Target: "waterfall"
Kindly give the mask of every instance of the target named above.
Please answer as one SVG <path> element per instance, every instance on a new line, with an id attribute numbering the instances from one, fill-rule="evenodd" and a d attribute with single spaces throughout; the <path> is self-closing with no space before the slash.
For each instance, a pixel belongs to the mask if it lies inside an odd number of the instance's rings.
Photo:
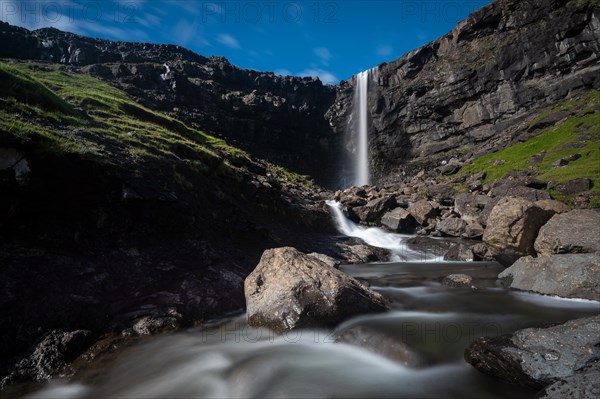
<path id="1" fill-rule="evenodd" d="M 370 181 L 369 171 L 368 148 L 368 90 L 369 74 L 370 70 L 359 73 L 356 77 L 355 101 L 353 113 L 358 111 L 357 142 L 357 151 L 355 177 L 354 185 L 359 186 L 368 185 Z"/>
<path id="2" fill-rule="evenodd" d="M 393 233 L 388 232 L 380 228 L 372 227 L 368 228 L 363 226 L 358 225 L 347 218 L 342 211 L 340 203 L 335 201 L 326 201 L 326 203 L 332 210 L 337 229 L 342 234 L 349 237 L 359 238 L 367 244 L 372 246 L 389 250 L 392 256 L 390 260 L 394 262 L 404 261 L 417 262 L 439 262 L 443 261 L 443 256 L 439 256 L 427 254 L 409 249 L 403 241 L 413 236 Z"/>

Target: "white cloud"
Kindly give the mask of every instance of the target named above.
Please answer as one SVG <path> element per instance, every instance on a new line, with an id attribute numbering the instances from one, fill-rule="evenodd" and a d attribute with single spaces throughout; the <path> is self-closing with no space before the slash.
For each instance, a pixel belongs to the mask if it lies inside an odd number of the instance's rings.
<path id="1" fill-rule="evenodd" d="M 393 52 L 394 50 L 392 46 L 386 44 L 382 44 L 377 47 L 376 51 L 375 51 L 377 55 L 384 57 L 390 56 Z"/>
<path id="2" fill-rule="evenodd" d="M 323 65 L 328 65 L 329 61 L 332 57 L 332 55 L 328 48 L 322 47 L 318 47 L 313 49 L 313 51 L 317 56 L 320 60 Z"/>
<path id="3" fill-rule="evenodd" d="M 230 48 L 235 49 L 239 49 L 241 48 L 240 44 L 236 38 L 228 34 L 218 34 L 216 40 L 220 43 Z"/>
<path id="4" fill-rule="evenodd" d="M 274 72 L 275 75 L 288 76 L 292 74 L 289 70 L 285 69 L 276 69 Z"/>
<path id="5" fill-rule="evenodd" d="M 323 83 L 327 84 L 331 84 L 338 83 L 339 79 L 335 75 L 328 71 L 324 70 L 320 68 L 311 68 L 300 71 L 297 75 L 301 76 L 305 76 L 318 77 Z"/>

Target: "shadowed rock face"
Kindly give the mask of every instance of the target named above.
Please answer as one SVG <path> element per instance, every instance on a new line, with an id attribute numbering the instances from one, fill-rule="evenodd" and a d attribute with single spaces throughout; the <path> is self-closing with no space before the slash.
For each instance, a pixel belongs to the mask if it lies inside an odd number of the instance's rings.
<path id="1" fill-rule="evenodd" d="M 408 53 L 397 60 L 378 67 L 378 86 L 371 91 L 370 112 L 372 123 L 370 130 L 370 157 L 375 181 L 390 179 L 402 171 L 412 174 L 431 163 L 457 156 L 467 159 L 472 154 L 505 146 L 516 138 L 518 126 L 525 127 L 532 114 L 585 90 L 600 87 L 598 56 L 600 52 L 600 10 L 596 1 L 536 0 L 532 1 L 498 0 L 474 13 L 443 37 Z M 354 80 L 339 85 L 337 99 L 328 116 L 337 132 L 341 133 L 348 123 L 351 109 Z"/>
<path id="2" fill-rule="evenodd" d="M 65 64 L 70 68 L 97 76 L 118 86 L 146 106 L 172 115 L 197 128 L 224 138 L 231 144 L 248 151 L 253 155 L 301 173 L 313 175 L 321 184 L 332 183 L 331 172 L 337 168 L 337 140 L 324 116 L 335 97 L 335 88 L 322 84 L 318 78 L 283 77 L 268 73 L 237 68 L 222 57 L 203 57 L 179 46 L 142 43 L 117 42 L 84 37 L 48 28 L 30 31 L 0 22 L 0 58 L 42 60 Z"/>

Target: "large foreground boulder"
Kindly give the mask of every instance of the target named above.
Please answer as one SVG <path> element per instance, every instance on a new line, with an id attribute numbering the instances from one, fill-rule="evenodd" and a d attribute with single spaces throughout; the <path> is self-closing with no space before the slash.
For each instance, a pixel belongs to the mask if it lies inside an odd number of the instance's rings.
<path id="1" fill-rule="evenodd" d="M 247 320 L 250 325 L 267 327 L 277 332 L 303 327 L 334 324 L 354 315 L 365 313 L 386 311 L 389 307 L 388 301 L 379 294 L 369 289 L 355 279 L 323 262 L 314 256 L 309 256 L 291 247 L 284 247 L 275 249 L 265 250 L 259 263 L 252 273 L 246 279 L 244 285 L 247 309 Z"/>
<path id="2" fill-rule="evenodd" d="M 581 253 L 600 252 L 600 212 L 597 210 L 574 210 L 569 212 L 555 215 L 540 229 L 538 236 L 535 242 L 535 250 L 541 255 L 548 255 L 564 253 Z"/>
<path id="3" fill-rule="evenodd" d="M 600 358 L 600 316 L 594 316 L 570 321 L 563 324 L 548 328 L 531 328 L 517 331 L 512 336 L 508 335 L 491 338 L 483 337 L 474 342 L 465 352 L 465 359 L 480 371 L 513 383 L 538 389 L 553 383 L 590 373 L 588 367 L 597 367 L 597 362 Z M 585 391 L 591 391 L 600 389 L 600 380 L 588 381 L 590 386 L 577 388 Z"/>
<path id="4" fill-rule="evenodd" d="M 482 239 L 488 246 L 493 257 L 500 263 L 506 266 L 510 265 L 520 257 L 528 255 L 535 255 L 534 242 L 541 227 L 553 216 L 553 212 L 540 208 L 530 201 L 519 197 L 507 197 L 499 200 L 492 210 L 487 221 L 487 226 Z"/>
<path id="5" fill-rule="evenodd" d="M 517 289 L 537 292 L 544 294 L 557 295 L 563 297 L 600 300 L 600 254 L 564 254 L 547 257 L 534 258 L 530 256 L 521 258 L 510 267 L 499 274 L 498 278 L 504 281 L 505 285 Z"/>

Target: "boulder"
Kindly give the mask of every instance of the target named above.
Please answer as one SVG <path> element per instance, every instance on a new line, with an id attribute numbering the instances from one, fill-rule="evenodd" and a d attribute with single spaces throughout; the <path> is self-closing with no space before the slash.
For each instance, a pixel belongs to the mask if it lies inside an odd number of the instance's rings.
<path id="1" fill-rule="evenodd" d="M 44 337 L 35 348 L 32 354 L 18 362 L 11 373 L 0 382 L 0 388 L 12 383 L 20 381 L 41 381 L 51 379 L 67 368 L 70 362 L 83 352 L 91 343 L 92 333 L 87 330 L 80 330 L 65 332 L 57 330 L 53 330 Z"/>
<path id="2" fill-rule="evenodd" d="M 449 287 L 458 288 L 475 288 L 473 285 L 473 279 L 471 276 L 464 274 L 454 274 L 443 277 L 442 284 Z"/>
<path id="3" fill-rule="evenodd" d="M 441 203 L 453 205 L 456 192 L 453 188 L 447 185 L 434 185 L 432 186 L 428 186 L 426 190 L 428 196 L 433 199 Z"/>
<path id="4" fill-rule="evenodd" d="M 565 297 L 600 300 L 600 254 L 566 254 L 534 258 L 530 256 L 520 258 L 510 267 L 499 274 L 498 278 L 504 280 L 504 284 L 512 288 Z"/>
<path id="5" fill-rule="evenodd" d="M 600 315 L 574 320 L 550 328 L 529 328 L 515 332 L 512 336 L 506 335 L 492 338 L 486 337 L 478 338 L 465 352 L 465 360 L 471 364 L 480 371 L 512 383 L 538 389 L 555 382 L 588 373 L 586 367 L 600 359 L 600 335 L 598 331 L 600 323 Z"/>
<path id="6" fill-rule="evenodd" d="M 357 244 L 337 243 L 336 245 L 340 250 L 338 257 L 343 260 L 347 264 L 361 264 L 375 262 L 385 262 L 389 260 L 390 254 L 388 250 L 381 248 L 375 247 L 365 244 Z"/>
<path id="7" fill-rule="evenodd" d="M 431 218 L 435 217 L 437 212 L 429 201 L 423 199 L 412 204 L 408 207 L 408 211 L 420 225 L 427 225 L 427 220 Z"/>
<path id="8" fill-rule="evenodd" d="M 402 364 L 405 366 L 415 368 L 423 366 L 427 363 L 423 356 L 413 350 L 404 343 L 395 339 L 372 328 L 361 326 L 354 326 L 337 333 L 334 341 L 357 346 L 393 360 Z"/>
<path id="9" fill-rule="evenodd" d="M 548 255 L 564 253 L 581 253 L 600 252 L 600 212 L 596 210 L 578 210 L 580 209 L 554 215 L 540 230 L 534 246 L 535 250 L 541 255 Z"/>
<path id="10" fill-rule="evenodd" d="M 577 179 L 573 179 L 563 183 L 558 184 L 553 188 L 558 192 L 563 195 L 570 195 L 590 190 L 592 186 L 591 180 L 588 178 L 581 178 Z"/>
<path id="11" fill-rule="evenodd" d="M 457 218 L 450 218 L 439 221 L 436 225 L 436 230 L 448 236 L 456 237 L 460 237 L 465 231 L 467 224 L 464 220 Z"/>
<path id="12" fill-rule="evenodd" d="M 501 199 L 492 210 L 487 222 L 487 226 L 482 239 L 487 245 L 495 259 L 502 264 L 508 266 L 522 256 L 535 254 L 533 246 L 536 237 L 541 226 L 546 223 L 553 213 L 542 209 L 536 206 L 530 201 L 516 197 L 507 197 Z"/>
<path id="13" fill-rule="evenodd" d="M 462 237 L 470 239 L 477 239 L 482 237 L 484 233 L 484 229 L 479 223 L 475 222 L 471 224 L 469 224 L 465 227 L 465 231 L 462 236 Z"/>
<path id="14" fill-rule="evenodd" d="M 393 232 L 413 232 L 417 224 L 413 216 L 405 209 L 401 207 L 397 207 L 391 211 L 386 213 L 381 219 L 382 226 Z"/>
<path id="15" fill-rule="evenodd" d="M 468 192 L 463 192 L 456 195 L 454 209 L 461 217 L 464 220 L 468 223 L 476 222 L 485 206 L 492 200 L 489 197 L 482 195 L 473 194 Z"/>
<path id="16" fill-rule="evenodd" d="M 306 255 L 314 257 L 321 261 L 325 263 L 329 266 L 338 269 L 341 263 L 340 261 L 334 258 L 324 254 L 313 252 Z"/>
<path id="17" fill-rule="evenodd" d="M 567 398 L 590 399 L 596 399 L 600 394 L 600 362 L 596 361 L 574 375 L 560 379 L 556 382 L 546 387 L 539 396 L 540 399 L 560 399 Z"/>
<path id="18" fill-rule="evenodd" d="M 247 320 L 250 325 L 267 327 L 277 332 L 281 332 L 295 328 L 335 324 L 349 317 L 360 314 L 389 310 L 389 303 L 384 297 L 368 288 L 355 279 L 312 256 L 307 255 L 291 247 L 284 247 L 275 249 L 265 250 L 258 265 L 245 281 L 244 288 L 247 310 Z"/>
<path id="19" fill-rule="evenodd" d="M 495 197 L 518 197 L 526 199 L 532 202 L 540 200 L 551 199 L 550 194 L 545 191 L 521 185 L 515 185 L 511 183 L 508 183 L 492 189 L 491 195 Z"/>
<path id="20" fill-rule="evenodd" d="M 553 212 L 559 214 L 564 213 L 569 211 L 571 209 L 564 203 L 556 200 L 548 199 L 546 200 L 540 200 L 535 202 L 534 204 L 539 207 L 545 210 Z"/>
<path id="21" fill-rule="evenodd" d="M 395 197 L 391 196 L 384 196 L 386 197 L 377 198 L 370 201 L 365 205 L 352 208 L 354 212 L 358 217 L 361 222 L 366 223 L 374 222 L 378 222 L 383 214 L 387 211 L 395 207 L 396 203 Z"/>

